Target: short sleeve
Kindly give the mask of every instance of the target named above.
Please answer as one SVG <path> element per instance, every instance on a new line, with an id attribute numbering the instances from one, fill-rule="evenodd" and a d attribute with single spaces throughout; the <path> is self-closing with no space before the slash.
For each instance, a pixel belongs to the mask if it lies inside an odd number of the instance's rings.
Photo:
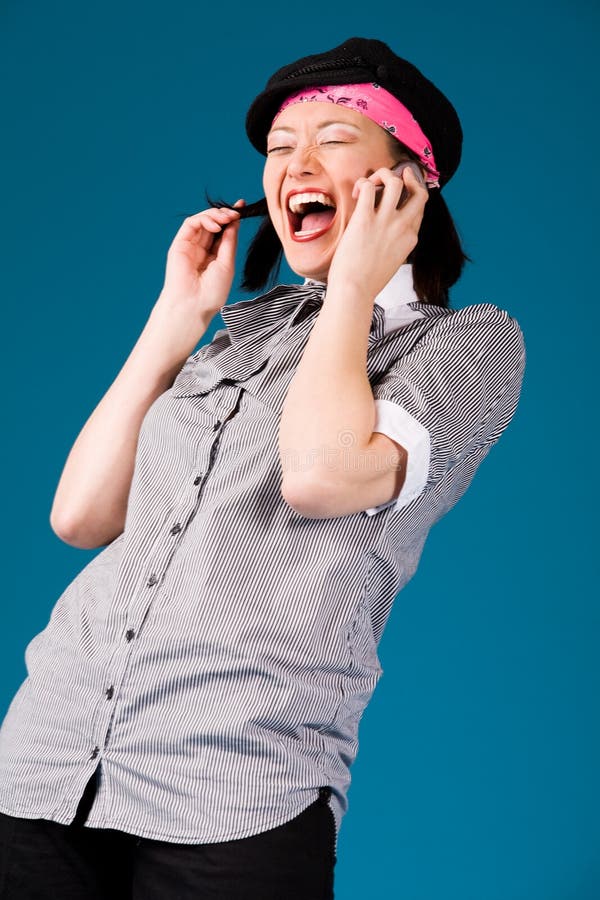
<path id="1" fill-rule="evenodd" d="M 509 423 L 518 405 L 525 365 L 525 345 L 519 323 L 505 311 L 488 303 L 469 306 L 446 316 L 429 330 L 410 353 L 400 359 L 372 386 L 376 410 L 375 431 L 381 431 L 406 448 L 408 454 L 406 479 L 396 500 L 366 511 L 371 514 L 392 503 L 399 509 L 416 499 L 426 490 L 441 481 L 448 472 L 475 449 L 495 443 Z"/>
<path id="2" fill-rule="evenodd" d="M 413 499 L 420 494 L 427 480 L 429 468 L 430 443 L 428 430 L 413 416 L 397 403 L 386 399 L 375 399 L 376 420 L 373 430 L 385 434 L 402 445 L 407 450 L 407 463 L 405 477 L 398 497 L 380 505 L 365 510 L 367 514 L 372 515 L 393 504 L 398 508 L 406 505 Z"/>

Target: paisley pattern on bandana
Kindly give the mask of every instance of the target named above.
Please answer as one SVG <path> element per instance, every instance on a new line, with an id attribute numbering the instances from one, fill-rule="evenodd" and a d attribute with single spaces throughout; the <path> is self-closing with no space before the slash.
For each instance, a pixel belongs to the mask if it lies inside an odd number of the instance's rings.
<path id="1" fill-rule="evenodd" d="M 330 102 L 351 108 L 363 114 L 382 127 L 418 155 L 423 166 L 426 170 L 425 181 L 429 188 L 439 187 L 439 177 L 431 144 L 414 117 L 406 106 L 378 83 L 366 83 L 326 86 L 315 86 L 301 89 L 287 97 L 274 117 L 273 123 L 282 111 L 292 104 L 302 102 Z"/>

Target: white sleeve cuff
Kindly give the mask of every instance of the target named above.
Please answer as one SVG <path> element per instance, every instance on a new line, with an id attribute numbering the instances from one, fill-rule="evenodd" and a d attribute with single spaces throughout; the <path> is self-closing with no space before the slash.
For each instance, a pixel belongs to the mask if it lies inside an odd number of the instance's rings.
<path id="1" fill-rule="evenodd" d="M 393 504 L 399 509 L 407 505 L 421 493 L 427 481 L 430 461 L 430 440 L 429 431 L 399 404 L 385 399 L 375 399 L 376 415 L 374 431 L 382 432 L 403 446 L 407 452 L 407 461 L 406 476 L 398 497 L 378 506 L 365 509 L 366 514 L 372 515 Z"/>

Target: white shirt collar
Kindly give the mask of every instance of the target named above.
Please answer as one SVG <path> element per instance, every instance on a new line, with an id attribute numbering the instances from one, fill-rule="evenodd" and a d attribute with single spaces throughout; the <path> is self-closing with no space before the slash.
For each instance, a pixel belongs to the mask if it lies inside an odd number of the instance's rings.
<path id="1" fill-rule="evenodd" d="M 380 293 L 375 297 L 375 301 L 379 306 L 383 307 L 387 314 L 392 312 L 395 308 L 415 301 L 419 302 L 419 298 L 414 290 L 412 264 L 404 263 L 396 272 Z M 303 284 L 324 284 L 313 279 L 306 278 Z"/>

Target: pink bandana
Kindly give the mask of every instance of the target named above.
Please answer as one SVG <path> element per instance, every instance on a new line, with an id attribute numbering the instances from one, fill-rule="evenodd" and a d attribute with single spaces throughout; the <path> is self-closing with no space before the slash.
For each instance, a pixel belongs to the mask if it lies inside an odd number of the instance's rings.
<path id="1" fill-rule="evenodd" d="M 300 102 L 332 102 L 360 112 L 382 127 L 418 155 L 423 166 L 427 171 L 425 179 L 430 188 L 439 187 L 439 173 L 436 168 L 433 152 L 430 142 L 411 113 L 396 97 L 376 83 L 362 83 L 328 86 L 318 86 L 303 88 L 287 97 L 274 117 L 273 122 L 288 105 Z"/>

